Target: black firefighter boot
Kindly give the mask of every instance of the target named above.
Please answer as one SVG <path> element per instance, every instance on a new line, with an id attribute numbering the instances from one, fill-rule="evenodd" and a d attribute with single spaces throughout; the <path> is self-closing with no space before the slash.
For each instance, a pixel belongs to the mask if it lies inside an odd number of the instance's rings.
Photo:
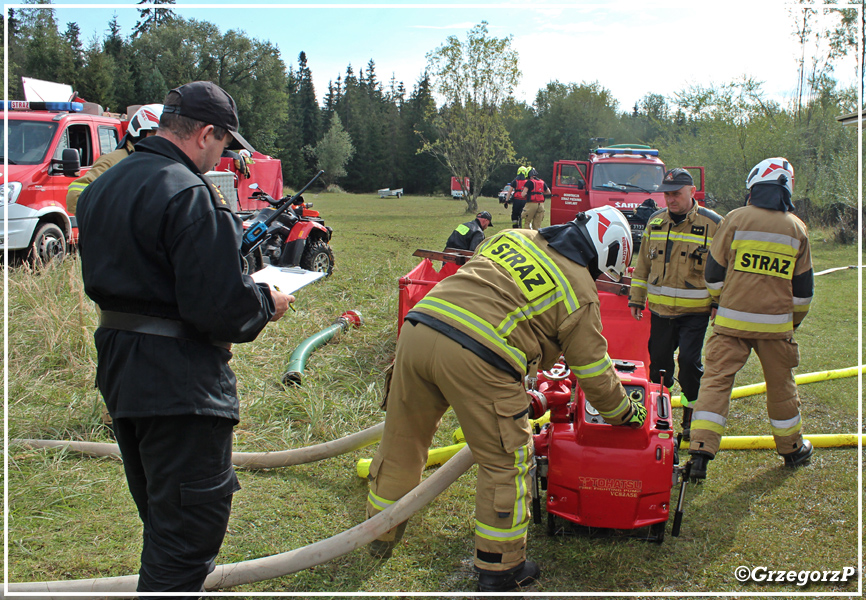
<path id="1" fill-rule="evenodd" d="M 483 592 L 506 592 L 529 586 L 537 580 L 540 574 L 540 568 L 535 562 L 526 560 L 519 565 L 510 569 L 503 571 L 493 571 L 482 569 L 475 567 L 479 574 L 478 579 L 478 591 Z"/>
<path id="2" fill-rule="evenodd" d="M 691 483 L 701 483 L 706 479 L 708 462 L 715 457 L 706 451 L 689 451 L 691 466 L 689 472 L 689 478 Z"/>
<path id="3" fill-rule="evenodd" d="M 389 559 L 392 555 L 393 548 L 401 541 L 407 525 L 408 521 L 405 521 L 395 528 L 395 539 L 391 541 L 374 540 L 368 544 L 367 548 L 371 556 L 378 559 Z"/>
<path id="4" fill-rule="evenodd" d="M 682 430 L 682 439 L 686 441 L 690 441 L 690 429 L 693 411 L 693 408 L 683 407 L 683 416 L 681 424 Z"/>
<path id="5" fill-rule="evenodd" d="M 813 444 L 808 440 L 803 440 L 802 446 L 797 450 L 792 453 L 781 455 L 783 456 L 786 467 L 795 468 L 809 464 L 813 453 Z"/>

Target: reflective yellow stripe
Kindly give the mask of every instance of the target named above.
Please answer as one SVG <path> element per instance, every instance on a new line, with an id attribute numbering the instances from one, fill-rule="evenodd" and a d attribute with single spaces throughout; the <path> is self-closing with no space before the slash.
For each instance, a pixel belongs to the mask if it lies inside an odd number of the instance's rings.
<path id="1" fill-rule="evenodd" d="M 68 190 L 83 190 L 89 185 L 88 183 L 78 182 L 73 182 L 68 186 Z"/>
<path id="2" fill-rule="evenodd" d="M 634 287 L 638 288 L 645 289 L 647 288 L 647 284 L 646 280 L 644 280 L 632 278 L 631 282 L 631 286 Z"/>
<path id="3" fill-rule="evenodd" d="M 525 536 L 528 529 L 528 521 L 521 525 L 509 528 L 496 528 L 482 523 L 476 519 L 475 522 L 475 533 L 480 537 L 495 541 L 510 541 L 520 539 Z"/>
<path id="4" fill-rule="evenodd" d="M 397 501 L 392 500 L 388 500 L 375 495 L 372 491 L 368 491 L 368 501 L 371 505 L 380 510 L 384 510 Z"/>
<path id="5" fill-rule="evenodd" d="M 541 314 L 564 299 L 564 295 L 561 290 L 556 289 L 553 293 L 534 302 L 519 308 L 509 313 L 497 328 L 497 332 L 504 337 L 508 335 L 512 332 L 519 322 L 530 319 Z"/>
<path id="6" fill-rule="evenodd" d="M 630 407 L 630 402 L 628 398 L 624 397 L 620 404 L 614 409 L 610 411 L 605 411 L 599 410 L 599 412 L 605 420 L 611 419 L 612 420 L 617 418 L 626 412 Z"/>
<path id="7" fill-rule="evenodd" d="M 774 435 L 780 437 L 790 436 L 800 431 L 802 426 L 801 416 L 797 415 L 796 417 L 785 420 L 778 420 L 770 419 L 771 430 Z"/>
<path id="8" fill-rule="evenodd" d="M 512 522 L 515 527 L 528 520 L 529 516 L 526 498 L 528 494 L 526 483 L 526 476 L 529 471 L 532 452 L 529 445 L 519 448 L 515 453 L 515 467 L 516 471 L 515 480 L 515 485 L 516 495 Z"/>
<path id="9" fill-rule="evenodd" d="M 792 257 L 796 257 L 797 250 L 786 244 L 768 241 L 746 240 L 734 240 L 730 247 L 735 250 L 766 252 L 774 253 Z"/>
<path id="10" fill-rule="evenodd" d="M 709 245 L 712 241 L 712 236 L 705 237 L 701 235 L 671 231 L 669 233 L 666 231 L 658 231 L 654 232 L 651 232 L 649 236 L 650 240 L 668 240 L 689 243 L 694 243 L 702 245 Z"/>
<path id="11" fill-rule="evenodd" d="M 416 308 L 429 310 L 448 317 L 462 324 L 492 344 L 517 363 L 525 374 L 527 362 L 525 355 L 518 349 L 510 345 L 506 341 L 490 323 L 468 311 L 449 302 L 437 298 L 433 298 L 428 295 L 416 304 Z"/>
<path id="12" fill-rule="evenodd" d="M 722 435 L 724 431 L 724 426 L 707 420 L 694 420 L 694 418 L 691 422 L 691 430 L 693 438 L 696 430 L 708 430 Z"/>
<path id="13" fill-rule="evenodd" d="M 593 363 L 586 365 L 578 365 L 570 367 L 578 379 L 584 379 L 600 375 L 613 366 L 613 363 L 606 352 L 605 356 L 601 359 Z"/>
<path id="14" fill-rule="evenodd" d="M 714 324 L 742 331 L 763 332 L 781 332 L 790 331 L 793 326 L 793 314 L 789 313 L 773 315 L 743 312 L 723 307 L 719 307 Z"/>
<path id="15" fill-rule="evenodd" d="M 647 299 L 651 303 L 669 306 L 696 307 L 705 307 L 710 306 L 711 302 L 710 297 L 702 299 L 692 299 L 676 297 L 672 297 L 653 294 L 648 294 Z"/>

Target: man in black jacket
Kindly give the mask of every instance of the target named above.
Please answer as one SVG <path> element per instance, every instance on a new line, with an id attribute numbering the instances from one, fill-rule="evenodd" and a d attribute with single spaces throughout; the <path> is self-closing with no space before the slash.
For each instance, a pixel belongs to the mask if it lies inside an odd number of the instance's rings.
<path id="1" fill-rule="evenodd" d="M 459 225 L 455 229 L 451 234 L 446 242 L 446 249 L 450 248 L 473 251 L 485 238 L 484 232 L 490 224 L 492 226 L 492 215 L 487 211 L 482 211 L 477 214 L 475 220 Z"/>
<path id="2" fill-rule="evenodd" d="M 209 82 L 193 82 L 170 91 L 166 98 L 158 134 L 139 143 L 134 154 L 111 169 L 85 189 L 78 203 L 79 240 L 85 291 L 102 309 L 95 340 L 98 353 L 97 382 L 113 420 L 128 484 L 143 524 L 143 543 L 138 588 L 139 592 L 200 592 L 224 538 L 234 492 L 240 489 L 231 461 L 233 426 L 240 420 L 235 376 L 229 366 L 231 343 L 253 341 L 269 321 L 280 319 L 294 298 L 257 283 L 241 273 L 241 224 L 219 193 L 202 174 L 214 167 L 226 147 L 243 148 L 234 101 L 224 90 Z"/>

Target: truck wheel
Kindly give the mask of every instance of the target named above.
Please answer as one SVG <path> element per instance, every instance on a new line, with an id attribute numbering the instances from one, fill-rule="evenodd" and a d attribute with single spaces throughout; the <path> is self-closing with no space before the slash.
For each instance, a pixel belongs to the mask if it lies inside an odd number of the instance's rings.
<path id="1" fill-rule="evenodd" d="M 323 241 L 318 240 L 312 243 L 308 243 L 300 259 L 300 266 L 305 270 L 325 273 L 329 277 L 333 270 L 334 260 L 333 253 L 329 245 Z"/>
<path id="2" fill-rule="evenodd" d="M 263 259 L 261 249 L 259 248 L 242 258 L 242 272 L 247 275 L 251 275 L 263 268 Z"/>
<path id="3" fill-rule="evenodd" d="M 396 195 L 398 199 L 402 197 L 402 193 L 400 192 L 399 191 Z"/>
<path id="4" fill-rule="evenodd" d="M 60 227 L 52 223 L 45 223 L 38 227 L 34 236 L 33 241 L 29 249 L 27 260 L 31 265 L 36 266 L 40 264 L 47 264 L 52 261 L 61 262 L 64 258 L 67 252 L 67 242 L 64 234 Z"/>

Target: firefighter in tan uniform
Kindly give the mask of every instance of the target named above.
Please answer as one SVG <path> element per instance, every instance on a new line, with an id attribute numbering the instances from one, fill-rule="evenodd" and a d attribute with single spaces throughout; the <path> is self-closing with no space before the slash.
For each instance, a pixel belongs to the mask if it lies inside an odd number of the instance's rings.
<path id="1" fill-rule="evenodd" d="M 530 364 L 548 370 L 562 355 L 579 379 L 588 399 L 610 424 L 641 426 L 647 409 L 628 398 L 613 367 L 602 332 L 595 278 L 603 271 L 618 281 L 631 256 L 631 233 L 623 214 L 610 206 L 581 213 L 575 221 L 537 231 L 506 230 L 482 242 L 473 258 L 453 275 L 443 280 L 408 313 L 396 349 L 396 362 L 388 396 L 384 436 L 370 467 L 367 517 L 389 507 L 419 483 L 433 436 L 447 407 L 453 407 L 479 468 L 476 495 L 474 564 L 479 573 L 479 591 L 512 591 L 537 579 L 540 571 L 536 563 L 526 560 L 525 547 L 529 522 L 534 459 L 529 417 L 529 399 L 523 383 Z M 405 523 L 368 545 L 371 555 L 388 558 L 405 529 Z"/>
<path id="2" fill-rule="evenodd" d="M 114 151 L 101 156 L 85 174 L 71 183 L 68 188 L 66 199 L 67 211 L 74 216 L 77 206 L 78 198 L 85 188 L 111 167 L 127 157 L 135 151 L 135 144 L 149 136 L 155 134 L 159 126 L 159 120 L 163 111 L 163 104 L 149 104 L 138 109 L 129 122 L 127 132 Z"/>
<path id="3" fill-rule="evenodd" d="M 538 173 L 534 168 L 529 171 L 529 175 L 523 185 L 523 192 L 526 202 L 522 217 L 524 226 L 529 229 L 540 230 L 543 221 L 545 212 L 544 207 L 545 196 L 551 194 L 549 187 L 538 177 Z"/>
<path id="4" fill-rule="evenodd" d="M 681 389 L 683 439 L 688 439 L 693 404 L 697 400 L 703 369 L 701 354 L 713 304 L 704 282 L 704 271 L 710 245 L 722 219 L 717 213 L 698 205 L 694 198 L 696 188 L 688 171 L 678 168 L 667 171 L 658 190 L 664 193 L 667 207 L 650 215 L 640 245 L 637 264 L 632 276 L 629 304 L 633 318 L 640 320 L 646 303 L 651 313 L 651 330 L 648 346 L 650 358 L 650 377 L 653 382 L 660 381 L 660 371 L 665 371 L 665 386 L 672 387 L 674 380 L 674 354 L 678 347 L 678 379 Z"/>
<path id="5" fill-rule="evenodd" d="M 695 481 L 706 479 L 707 462 L 715 456 L 725 429 L 735 376 L 754 349 L 760 359 L 767 386 L 767 410 L 777 452 L 784 457 L 785 465 L 792 467 L 808 464 L 813 451 L 811 443 L 803 438 L 798 394 L 793 371 L 799 365 L 799 352 L 793 334 L 808 312 L 813 294 L 813 275 L 808 234 L 804 223 L 790 212 L 795 171 L 785 158 L 770 158 L 753 167 L 746 181 L 750 194 L 747 206 L 730 212 L 714 238 L 706 271 L 707 288 L 719 304 L 712 333 L 706 348 L 706 369 L 693 416 L 689 452 L 692 456 L 690 476 Z"/>

